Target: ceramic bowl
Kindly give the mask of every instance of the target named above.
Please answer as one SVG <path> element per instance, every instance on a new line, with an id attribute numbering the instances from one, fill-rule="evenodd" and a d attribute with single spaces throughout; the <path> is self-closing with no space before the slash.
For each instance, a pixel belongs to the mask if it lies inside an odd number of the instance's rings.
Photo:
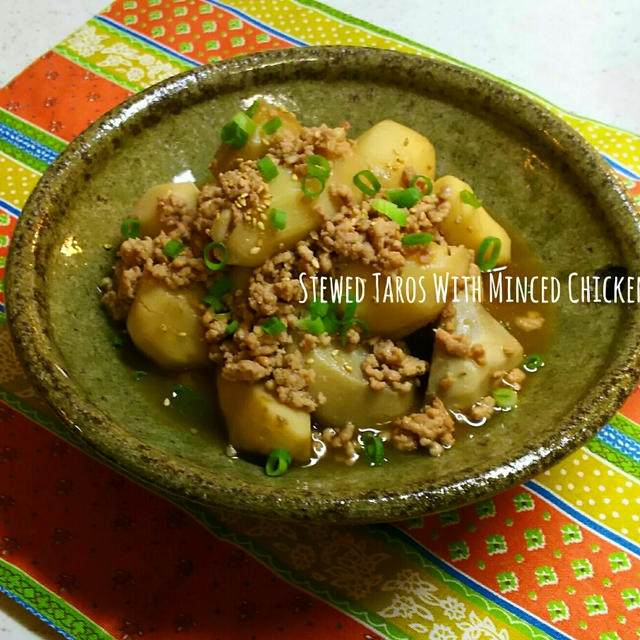
<path id="1" fill-rule="evenodd" d="M 297 113 L 305 124 L 350 122 L 354 136 L 382 118 L 397 119 L 430 137 L 437 151 L 437 174 L 451 173 L 464 178 L 529 246 L 550 274 L 564 281 L 570 273 L 593 274 L 612 265 L 639 273 L 639 229 L 632 203 L 597 152 L 559 118 L 521 94 L 480 74 L 434 60 L 387 51 L 351 48 L 302 48 L 243 57 L 196 69 L 167 80 L 125 101 L 81 134 L 49 168 L 26 205 L 12 243 L 8 277 L 8 315 L 16 345 L 35 384 L 64 422 L 70 439 L 90 453 L 160 493 L 214 507 L 262 516 L 355 523 L 398 519 L 448 509 L 494 494 L 547 468 L 589 439 L 619 407 L 638 377 L 639 312 L 636 306 L 572 303 L 564 295 L 554 307 L 555 321 L 542 372 L 530 377 L 517 410 L 498 417 L 437 459 L 415 454 L 379 467 L 294 469 L 278 479 L 267 478 L 260 466 L 226 457 L 222 425 L 195 433 L 163 415 L 131 380 L 131 367 L 113 347 L 113 329 L 100 302 L 96 286 L 112 266 L 115 254 L 104 246 L 119 243 L 119 223 L 147 187 L 182 176 L 207 177 L 207 166 L 218 145 L 220 128 L 242 101 L 265 95 Z"/>

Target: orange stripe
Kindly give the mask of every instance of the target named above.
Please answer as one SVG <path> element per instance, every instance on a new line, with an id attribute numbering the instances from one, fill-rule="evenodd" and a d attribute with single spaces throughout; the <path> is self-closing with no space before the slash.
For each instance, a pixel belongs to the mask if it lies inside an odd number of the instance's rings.
<path id="1" fill-rule="evenodd" d="M 129 96 L 131 92 L 83 68 L 54 52 L 50 51 L 33 63 L 7 85 L 0 89 L 0 106 L 27 121 L 65 140 L 70 141 L 105 112 Z"/>

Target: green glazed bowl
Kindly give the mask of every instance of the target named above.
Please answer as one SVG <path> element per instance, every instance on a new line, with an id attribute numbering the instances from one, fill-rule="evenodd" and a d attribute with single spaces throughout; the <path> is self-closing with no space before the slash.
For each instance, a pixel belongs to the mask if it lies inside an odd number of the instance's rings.
<path id="1" fill-rule="evenodd" d="M 8 315 L 15 342 L 34 383 L 66 425 L 69 439 L 90 453 L 156 491 L 176 499 L 259 516 L 355 523 L 399 519 L 448 509 L 489 496 L 544 470 L 591 438 L 630 393 L 638 377 L 639 314 L 637 305 L 571 303 L 565 294 L 554 307 L 555 327 L 545 354 L 545 369 L 529 378 L 516 411 L 500 415 L 436 459 L 414 453 L 382 466 L 296 468 L 280 478 L 267 478 L 260 466 L 225 456 L 224 428 L 218 423 L 196 433 L 171 419 L 131 379 L 131 368 L 112 345 L 114 330 L 100 304 L 97 285 L 113 264 L 114 254 L 103 245 L 119 243 L 119 226 L 132 205 L 149 186 L 191 173 L 198 180 L 207 178 L 207 166 L 218 145 L 220 128 L 242 101 L 265 95 L 297 113 L 304 124 L 351 122 L 354 136 L 383 118 L 395 119 L 427 135 L 436 146 L 438 176 L 449 172 L 469 182 L 494 212 L 523 238 L 549 274 L 565 281 L 570 272 L 589 275 L 612 265 L 640 274 L 638 219 L 631 201 L 597 152 L 552 113 L 521 94 L 472 71 L 425 58 L 378 50 L 330 47 L 293 49 L 239 58 L 196 69 L 167 80 L 125 101 L 81 134 L 49 168 L 26 205 L 12 243 L 7 284 Z"/>

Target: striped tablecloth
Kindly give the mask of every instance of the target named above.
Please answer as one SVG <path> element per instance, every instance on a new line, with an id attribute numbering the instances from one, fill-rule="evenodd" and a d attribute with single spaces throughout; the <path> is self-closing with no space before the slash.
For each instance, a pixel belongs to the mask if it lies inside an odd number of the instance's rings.
<path id="1" fill-rule="evenodd" d="M 268 522 L 230 515 L 216 515 L 189 505 L 178 507 L 136 485 L 55 437 L 59 428 L 31 388 L 17 360 L 6 326 L 0 329 L 0 589 L 70 638 L 172 638 L 179 634 L 201 639 L 426 638 L 430 640 L 534 638 L 626 639 L 640 637 L 640 425 L 640 392 L 636 391 L 621 410 L 586 446 L 535 479 L 484 502 L 419 520 L 354 528 Z M 101 114 L 134 92 L 198 64 L 265 49 L 322 44 L 368 45 L 445 58 L 437 52 L 308 0 L 234 0 L 232 5 L 210 0 L 118 0 L 0 89 L 0 288 L 11 235 L 25 201 L 45 169 L 70 140 Z M 568 114 L 548 104 L 600 150 L 636 199 L 640 200 L 640 137 Z"/>

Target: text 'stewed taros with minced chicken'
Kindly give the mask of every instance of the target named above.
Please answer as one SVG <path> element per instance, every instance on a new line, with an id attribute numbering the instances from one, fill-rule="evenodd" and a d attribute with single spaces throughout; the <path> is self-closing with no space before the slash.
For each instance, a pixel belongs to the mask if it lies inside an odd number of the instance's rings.
<path id="1" fill-rule="evenodd" d="M 435 151 L 428 138 L 394 121 L 383 120 L 354 139 L 348 137 L 349 125 L 304 127 L 292 113 L 261 100 L 235 115 L 222 129 L 222 142 L 210 166 L 211 180 L 199 188 L 193 183 L 161 184 L 148 189 L 121 227 L 123 238 L 112 273 L 101 285 L 103 303 L 114 320 L 124 324 L 136 348 L 165 370 L 204 369 L 210 377 L 211 394 L 216 388 L 228 435 L 229 453 L 263 458 L 268 475 L 280 475 L 292 464 L 306 465 L 323 456 L 351 464 L 360 459 L 379 466 L 390 448 L 439 456 L 454 443 L 454 429 L 460 421 L 476 424 L 515 407 L 526 373 L 542 366 L 539 354 L 525 356 L 521 342 L 510 332 L 537 331 L 544 321 L 534 310 L 508 323 L 497 320 L 483 304 L 482 273 L 511 264 L 511 239 L 465 182 L 449 174 L 435 179 Z"/>

